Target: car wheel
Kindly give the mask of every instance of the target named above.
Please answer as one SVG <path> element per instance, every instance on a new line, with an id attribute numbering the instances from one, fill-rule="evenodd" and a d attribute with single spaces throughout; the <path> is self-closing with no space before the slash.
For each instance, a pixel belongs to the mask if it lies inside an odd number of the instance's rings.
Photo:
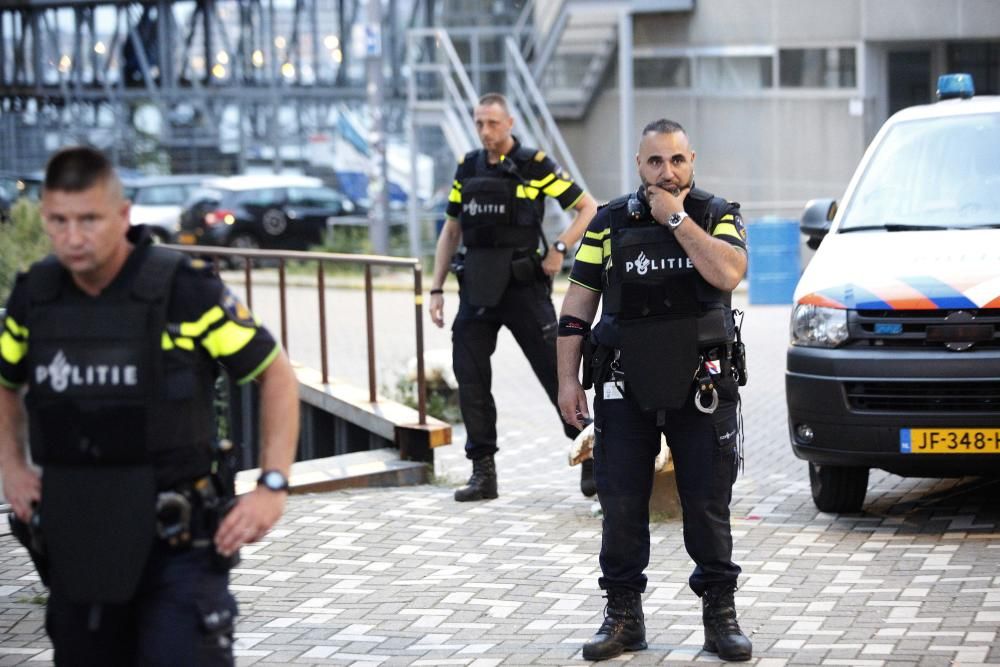
<path id="1" fill-rule="evenodd" d="M 262 225 L 266 233 L 273 236 L 279 236 L 286 230 L 288 222 L 287 217 L 284 212 L 278 209 L 270 209 L 265 211 L 262 217 Z"/>
<path id="2" fill-rule="evenodd" d="M 808 463 L 810 483 L 814 503 L 820 511 L 834 513 L 855 513 L 861 511 L 867 489 L 869 469 L 865 468 L 819 465 Z"/>
<path id="3" fill-rule="evenodd" d="M 229 247 L 236 249 L 240 249 L 255 250 L 260 248 L 260 243 L 253 235 L 245 233 L 238 233 L 229 240 Z M 246 263 L 246 258 L 237 256 L 227 258 L 230 267 L 238 269 L 244 267 Z"/>

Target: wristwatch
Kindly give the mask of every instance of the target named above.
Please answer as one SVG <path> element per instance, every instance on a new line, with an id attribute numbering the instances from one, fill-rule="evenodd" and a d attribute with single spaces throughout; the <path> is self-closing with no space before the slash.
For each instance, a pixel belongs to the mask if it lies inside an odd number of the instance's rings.
<path id="1" fill-rule="evenodd" d="M 277 470 L 268 470 L 262 472 L 257 482 L 258 486 L 263 486 L 271 491 L 278 492 L 284 492 L 289 490 L 289 482 L 286 476 L 281 472 Z"/>
<path id="2" fill-rule="evenodd" d="M 552 244 L 553 249 L 559 252 L 565 256 L 567 253 L 567 248 L 566 244 L 562 241 L 557 239 Z"/>
<path id="3" fill-rule="evenodd" d="M 684 219 L 689 217 L 687 213 L 683 211 L 671 214 L 666 222 L 667 226 L 671 229 L 675 229 L 680 226 Z"/>

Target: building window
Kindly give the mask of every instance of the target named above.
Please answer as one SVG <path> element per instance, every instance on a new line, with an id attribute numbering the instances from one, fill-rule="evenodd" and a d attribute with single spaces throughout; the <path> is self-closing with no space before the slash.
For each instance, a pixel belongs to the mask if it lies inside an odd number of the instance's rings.
<path id="1" fill-rule="evenodd" d="M 854 48 L 812 48 L 808 49 L 779 49 L 779 79 L 781 87 L 828 88 L 855 88 L 857 84 L 856 65 L 856 52 Z"/>
<path id="2" fill-rule="evenodd" d="M 639 88 L 690 88 L 690 60 L 682 57 L 635 57 L 634 62 L 634 87 Z"/>
<path id="3" fill-rule="evenodd" d="M 773 60 L 771 56 L 705 56 L 696 58 L 696 87 L 703 90 L 724 91 L 741 91 L 768 88 L 773 86 L 772 66 Z"/>
<path id="4" fill-rule="evenodd" d="M 1000 94 L 1000 43 L 994 42 L 973 42 L 971 43 L 957 43 L 949 44 L 947 48 L 947 71 L 972 74 L 976 95 L 995 95 Z"/>

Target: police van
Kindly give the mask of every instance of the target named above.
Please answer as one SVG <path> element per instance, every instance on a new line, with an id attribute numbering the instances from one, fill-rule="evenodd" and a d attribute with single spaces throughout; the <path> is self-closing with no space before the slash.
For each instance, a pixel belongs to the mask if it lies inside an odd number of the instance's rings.
<path id="1" fill-rule="evenodd" d="M 828 512 L 857 512 L 864 504 L 870 469 L 877 468 L 902 476 L 941 477 L 1000 474 L 1000 97 L 975 96 L 971 75 L 941 76 L 936 103 L 904 109 L 887 120 L 866 151 L 839 205 L 831 199 L 809 201 L 801 219 L 801 229 L 817 252 L 795 288 L 786 373 L 786 393 L 791 444 L 796 456 L 807 461 L 812 494 L 817 509 Z"/>

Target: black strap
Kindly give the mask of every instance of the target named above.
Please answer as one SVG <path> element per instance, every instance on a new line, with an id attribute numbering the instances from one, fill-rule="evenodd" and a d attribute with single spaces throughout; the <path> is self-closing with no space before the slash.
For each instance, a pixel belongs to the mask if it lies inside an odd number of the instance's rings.
<path id="1" fill-rule="evenodd" d="M 150 246 L 146 251 L 148 253 L 132 285 L 132 295 L 141 301 L 154 302 L 164 299 L 169 295 L 171 286 L 177 270 L 185 258 L 182 253 L 154 246 Z"/>
<path id="2" fill-rule="evenodd" d="M 32 303 L 47 303 L 55 300 L 60 294 L 65 270 L 54 255 L 49 255 L 32 266 L 28 274 L 28 292 Z"/>

